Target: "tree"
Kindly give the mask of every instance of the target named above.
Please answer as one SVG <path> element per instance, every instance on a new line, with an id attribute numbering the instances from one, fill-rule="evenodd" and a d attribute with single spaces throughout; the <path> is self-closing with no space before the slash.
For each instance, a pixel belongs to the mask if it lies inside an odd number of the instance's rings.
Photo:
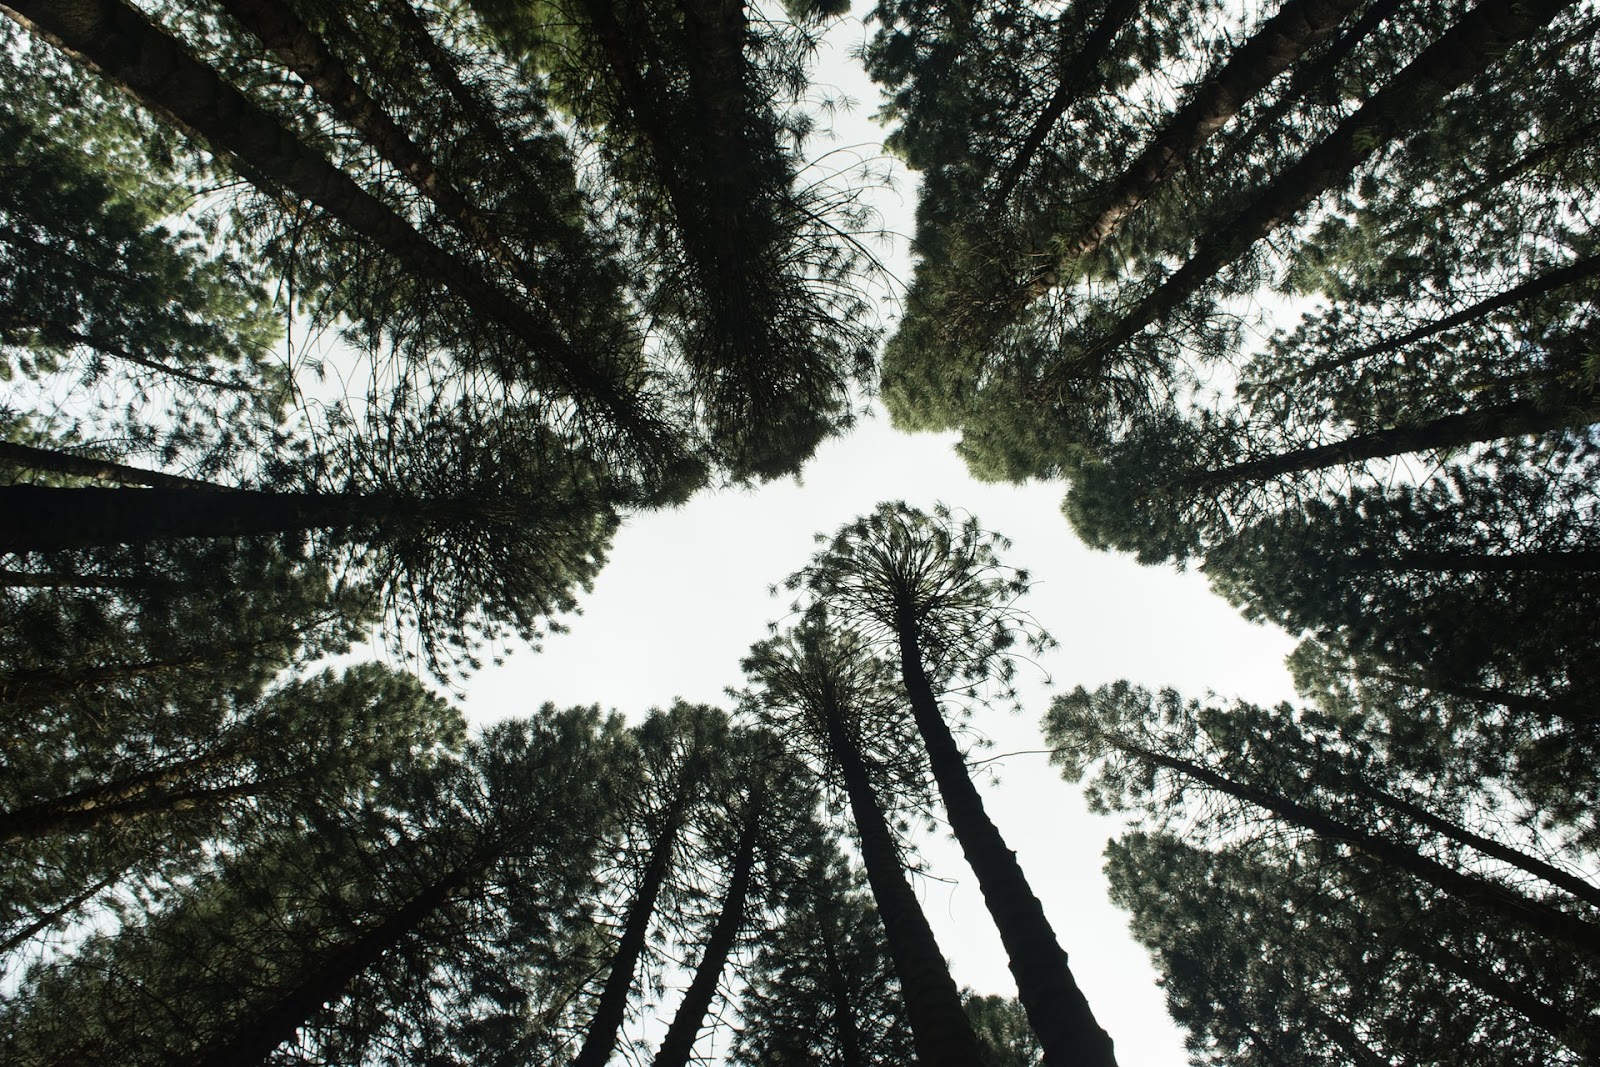
<path id="1" fill-rule="evenodd" d="M 1006 542 L 982 530 L 973 518 L 958 523 L 943 510 L 932 517 L 901 504 L 885 504 L 872 514 L 844 527 L 806 569 L 788 579 L 790 588 L 804 587 L 816 611 L 881 654 L 898 660 L 901 686 L 952 829 L 979 881 L 987 905 L 1001 935 L 1024 1007 L 1051 1064 L 1115 1062 L 1110 1038 L 1098 1024 L 1071 973 L 1053 930 L 1014 855 L 987 814 L 938 701 L 941 694 L 968 691 L 994 676 L 1007 681 L 1013 668 L 1007 651 L 1020 642 L 1038 651 L 1049 639 L 1031 626 L 1016 604 L 1027 587 L 1026 574 L 1006 571 L 995 552 Z"/>
<path id="2" fill-rule="evenodd" d="M 892 718 L 886 718 L 885 666 L 872 658 L 851 633 L 833 633 L 819 613 L 805 620 L 791 632 L 754 645 L 742 667 L 752 685 L 747 702 L 809 759 L 819 775 L 837 773 L 851 810 L 866 871 L 883 923 L 890 953 L 903 993 L 918 1058 L 924 1064 L 978 1064 L 980 1047 L 960 1007 L 959 994 L 907 878 L 897 842 L 884 813 L 909 784 L 919 788 L 923 777 L 919 761 L 907 761 L 906 740 Z"/>

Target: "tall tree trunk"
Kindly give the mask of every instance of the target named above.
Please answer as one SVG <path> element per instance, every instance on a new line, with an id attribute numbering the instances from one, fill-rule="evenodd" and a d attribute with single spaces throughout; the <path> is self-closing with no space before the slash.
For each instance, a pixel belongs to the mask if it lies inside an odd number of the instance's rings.
<path id="1" fill-rule="evenodd" d="M 676 797 L 665 818 L 663 828 L 651 849 L 640 886 L 630 906 L 608 975 L 582 1045 L 572 1062 L 572 1067 L 604 1067 L 613 1050 L 626 1012 L 627 1003 L 659 894 L 665 883 L 681 823 L 684 797 Z"/>
<path id="2" fill-rule="evenodd" d="M 1494 882 L 1429 859 L 1408 846 L 1386 840 L 1323 812 L 1261 789 L 1229 779 L 1207 767 L 1143 747 L 1118 736 L 1102 735 L 1111 745 L 1135 757 L 1200 782 L 1220 792 L 1263 809 L 1282 820 L 1331 841 L 1342 842 L 1356 850 L 1468 904 L 1479 907 L 1509 923 L 1520 926 L 1591 955 L 1600 955 L 1600 927 L 1589 921 Z"/>
<path id="3" fill-rule="evenodd" d="M 1282 7 L 1212 75 L 1196 91 L 1124 172 L 1113 180 L 1094 205 L 1088 222 L 1064 242 L 1060 262 L 1068 265 L 1094 251 L 1183 163 L 1251 100 L 1306 51 L 1330 35 L 1361 0 L 1286 0 Z"/>
<path id="4" fill-rule="evenodd" d="M 1320 194 L 1335 186 L 1380 149 L 1430 116 L 1449 93 L 1469 82 L 1514 44 L 1531 35 L 1573 4 L 1576 0 L 1484 0 L 1392 78 L 1316 146 L 1272 180 L 1248 207 L 1200 241 L 1192 257 L 1124 316 L 1111 330 L 1093 342 L 1088 369 L 1095 377 L 1117 348 L 1176 308 L 1222 268 L 1296 214 Z"/>
<path id="5" fill-rule="evenodd" d="M 126 465 L 115 461 L 83 456 L 6 441 L 0 443 L 0 463 L 28 470 L 91 479 L 102 482 L 175 489 L 195 489 L 221 492 L 228 491 L 228 487 L 204 481 Z"/>
<path id="6" fill-rule="evenodd" d="M 1098 68 L 1110 51 L 1121 30 L 1132 20 L 1142 6 L 1143 0 L 1111 0 L 1081 47 L 1069 56 L 1063 56 L 1058 65 L 1060 79 L 1056 89 L 1041 111 L 999 180 L 992 202 L 995 209 L 1002 209 L 1055 126 L 1070 107 L 1076 103 L 1099 72 Z M 1064 27 L 1067 19 L 1064 13 L 1059 19 Z"/>
<path id="7" fill-rule="evenodd" d="M 444 285 L 476 312 L 496 320 L 518 336 L 535 359 L 556 373 L 573 396 L 598 401 L 618 427 L 647 443 L 661 444 L 662 429 L 613 376 L 590 365 L 594 354 L 579 353 L 556 326 L 509 297 L 471 265 L 435 245 L 273 117 L 186 52 L 179 43 L 121 0 L 79 0 L 70 4 L 42 0 L 5 0 L 0 9 L 31 31 L 94 68 L 150 110 L 209 145 L 213 151 L 238 159 L 247 171 L 320 208 L 354 232 L 396 257 L 415 273 Z"/>
<path id="8" fill-rule="evenodd" d="M 180 488 L 67 488 L 16 485 L 0 487 L 0 552 L 46 551 L 141 543 L 186 537 L 217 538 L 363 525 L 398 511 L 393 499 L 374 496 Z"/>
<path id="9" fill-rule="evenodd" d="M 1189 491 L 1203 491 L 1239 482 L 1262 481 L 1284 475 L 1412 453 L 1459 447 L 1476 443 L 1588 426 L 1600 417 L 1600 399 L 1591 393 L 1558 398 L 1559 403 L 1547 398 L 1517 400 L 1477 410 L 1442 416 L 1423 423 L 1377 430 L 1328 444 L 1311 446 L 1181 476 L 1178 486 Z"/>
<path id="10" fill-rule="evenodd" d="M 824 710 L 830 754 L 839 765 L 858 834 L 863 861 L 885 930 L 890 955 L 900 982 L 920 1067 L 979 1067 L 982 1062 L 981 1047 L 962 1008 L 961 997 L 914 891 L 905 876 L 900 855 L 855 742 L 850 738 L 841 708 L 832 705 Z"/>
<path id="11" fill-rule="evenodd" d="M 834 948 L 834 941 L 825 930 L 822 942 L 827 977 L 828 993 L 833 1011 L 840 1050 L 840 1067 L 868 1067 L 863 1056 L 861 1031 L 842 967 Z"/>
<path id="12" fill-rule="evenodd" d="M 306 975 L 271 1004 L 242 1018 L 235 1032 L 210 1044 L 197 1058 L 197 1067 L 245 1067 L 263 1062 L 276 1048 L 288 1041 L 323 1005 L 338 1001 L 352 980 L 374 965 L 449 902 L 483 876 L 494 856 L 480 854 L 419 891 L 393 912 L 343 945 L 330 949 L 321 967 Z"/>
<path id="13" fill-rule="evenodd" d="M 235 799 L 260 796 L 302 779 L 300 775 L 284 775 L 227 786 L 177 791 L 152 790 L 126 799 L 72 806 L 61 801 L 0 813 L 0 844 L 14 844 L 59 834 L 102 830 L 159 816 L 216 807 Z"/>
<path id="14" fill-rule="evenodd" d="M 1022 869 L 986 811 L 960 751 L 942 715 L 923 666 L 913 614 L 903 606 L 896 614 L 902 679 L 953 832 L 979 882 L 988 909 L 1001 936 L 1022 1003 L 1049 1067 L 1114 1067 L 1116 1062 L 1111 1038 L 1097 1021 L 1070 971 L 1068 959 Z"/>
<path id="15" fill-rule="evenodd" d="M 653 1067 L 686 1067 L 745 917 L 746 900 L 755 863 L 755 850 L 761 820 L 764 814 L 758 791 L 753 791 L 747 801 L 749 809 L 735 850 L 732 874 L 719 916 L 711 931 L 692 980 L 655 1058 Z"/>
<path id="16" fill-rule="evenodd" d="M 1445 838 L 1518 868 L 1570 893 L 1578 899 L 1600 908 L 1600 888 L 1581 878 L 1513 847 L 1478 834 L 1411 801 L 1355 777 L 1340 774 L 1340 781 L 1350 789 L 1406 816 L 1421 825 Z"/>
<path id="17" fill-rule="evenodd" d="M 128 868 L 124 865 L 82 891 L 65 903 L 41 915 L 37 915 L 34 920 L 0 941 L 0 958 L 4 958 L 25 945 L 34 937 L 46 931 L 91 901 L 102 892 L 120 880 Z"/>

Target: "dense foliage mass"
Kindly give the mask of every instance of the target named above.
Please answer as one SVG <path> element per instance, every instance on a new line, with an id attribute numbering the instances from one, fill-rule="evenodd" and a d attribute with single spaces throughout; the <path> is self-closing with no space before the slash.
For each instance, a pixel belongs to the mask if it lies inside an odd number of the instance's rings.
<path id="1" fill-rule="evenodd" d="M 678 702 L 636 718 L 553 705 L 470 733 L 460 710 L 409 673 L 346 655 L 374 631 L 444 682 L 556 625 L 593 580 L 625 515 L 795 473 L 875 383 L 902 429 L 957 429 L 970 468 L 985 479 L 1064 481 L 1066 518 L 1089 544 L 1204 571 L 1221 596 L 1303 639 L 1290 661 L 1302 700 L 1273 707 L 1114 683 L 1057 697 L 1044 727 L 1062 774 L 1132 825 L 1107 851 L 1111 892 L 1152 954 L 1196 1064 L 1568 1064 L 1600 1059 L 1600 727 L 1596 202 L 1600 167 L 1600 9 L 1590 0 L 1286 0 L 1281 4 L 882 0 L 863 57 L 883 91 L 888 146 L 921 175 L 915 275 L 878 369 L 860 189 L 815 180 L 810 64 L 838 2 L 599 0 L 0 1 L 0 377 L 0 1059 L 9 1064 L 603 1064 L 607 1063 L 1115 1067 L 1095 976 L 1068 965 L 1074 927 L 1046 914 L 975 785 L 967 722 L 1016 699 L 1014 663 L 1052 643 L 1020 604 L 1030 582 L 974 518 L 887 503 L 841 528 L 785 583 L 794 611 L 749 650 L 734 712 Z M 916 827 L 942 821 L 962 848 L 1010 963 L 1016 999 L 960 988 L 918 900 Z"/>

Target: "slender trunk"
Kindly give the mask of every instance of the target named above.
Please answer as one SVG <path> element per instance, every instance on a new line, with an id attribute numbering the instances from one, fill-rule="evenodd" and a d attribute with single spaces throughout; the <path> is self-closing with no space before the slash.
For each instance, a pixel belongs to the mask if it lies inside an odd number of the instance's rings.
<path id="1" fill-rule="evenodd" d="M 1137 13 L 1144 0 L 1111 0 L 1080 49 L 1059 63 L 1060 80 L 1056 89 L 1036 119 L 999 181 L 993 200 L 994 205 L 1003 208 L 1051 131 L 1069 108 L 1077 102 L 1099 72 L 1098 68 L 1110 51 L 1118 35 Z"/>
<path id="2" fill-rule="evenodd" d="M 1282 7 L 1212 75 L 1172 117 L 1156 137 L 1100 197 L 1088 222 L 1064 244 L 1060 263 L 1070 264 L 1095 250 L 1205 142 L 1309 48 L 1326 38 L 1361 0 L 1286 0 Z"/>
<path id="3" fill-rule="evenodd" d="M 959 749 L 941 713 L 923 666 L 912 613 L 901 609 L 897 617 L 902 678 L 952 830 L 976 876 L 986 904 L 1000 934 L 1030 1025 L 1038 1038 L 1048 1067 L 1079 1065 L 1115 1067 L 1112 1039 L 1095 1019 L 1087 1001 L 1070 972 L 1068 958 L 1015 856 L 988 815 Z"/>
<path id="4" fill-rule="evenodd" d="M 1323 1033 L 1344 1051 L 1358 1067 L 1393 1067 L 1393 1060 L 1374 1051 L 1355 1031 L 1346 1020 L 1338 1018 L 1314 1006 L 1310 1010 L 1313 1024 L 1319 1027 Z"/>
<path id="5" fill-rule="evenodd" d="M 123 867 L 101 879 L 65 903 L 37 917 L 34 921 L 0 941 L 0 959 L 8 956 L 38 935 L 48 930 L 91 901 L 95 897 L 121 879 L 127 867 Z"/>
<path id="6" fill-rule="evenodd" d="M 1600 907 L 1600 889 L 1582 878 L 1501 842 L 1485 837 L 1438 815 L 1409 800 L 1389 792 L 1355 777 L 1340 775 L 1342 784 L 1386 807 L 1402 813 L 1419 824 L 1447 839 L 1516 867 L 1570 893 L 1579 900 Z"/>
<path id="7" fill-rule="evenodd" d="M 746 900 L 755 862 L 755 851 L 760 822 L 764 814 L 757 793 L 753 792 L 748 801 L 749 809 L 735 852 L 729 887 L 717 920 L 712 929 L 696 971 L 654 1061 L 654 1067 L 686 1067 L 745 917 Z"/>
<path id="8" fill-rule="evenodd" d="M 197 1059 L 197 1067 L 242 1067 L 263 1062 L 275 1049 L 292 1038 L 317 1010 L 339 999 L 351 981 L 372 966 L 422 924 L 483 875 L 494 857 L 480 855 L 421 890 L 388 916 L 344 945 L 332 949 L 324 956 L 324 964 L 284 993 L 277 1001 L 243 1019 L 233 1034 L 208 1046 Z"/>
<path id="9" fill-rule="evenodd" d="M 1452 952 L 1436 939 L 1423 937 L 1407 941 L 1407 950 L 1431 965 L 1467 983 L 1521 1015 L 1535 1026 L 1555 1036 L 1589 1063 L 1595 1063 L 1600 1057 L 1600 1043 L 1587 1019 L 1577 1018 L 1537 996 L 1521 985 L 1497 974 L 1480 961 Z"/>
<path id="10" fill-rule="evenodd" d="M 901 858 L 858 749 L 846 730 L 842 709 L 835 706 L 825 709 L 828 746 L 833 758 L 839 765 L 859 838 L 863 861 L 884 927 L 889 952 L 899 978 L 919 1064 L 923 1067 L 978 1067 L 982 1061 L 981 1047 L 963 1010 L 960 995 L 914 891 L 905 876 Z"/>
<path id="11" fill-rule="evenodd" d="M 0 844 L 14 844 L 59 834 L 99 831 L 163 815 L 217 807 L 231 800 L 261 796 L 300 780 L 299 775 L 283 775 L 222 787 L 176 791 L 153 791 L 133 799 L 74 807 L 52 803 L 0 814 Z"/>
<path id="12" fill-rule="evenodd" d="M 1380 149 L 1430 116 L 1449 93 L 1468 83 L 1515 43 L 1531 35 L 1573 4 L 1576 0 L 1484 0 L 1391 79 L 1322 141 L 1271 181 L 1251 205 L 1200 242 L 1193 256 L 1092 345 L 1090 367 L 1097 372 L 1114 350 L 1172 311 L 1226 265 L 1342 180 Z"/>
<path id="13" fill-rule="evenodd" d="M 1400 335 L 1363 347 L 1331 360 L 1321 361 L 1288 377 L 1287 381 L 1299 381 L 1322 374 L 1329 370 L 1351 365 L 1365 360 L 1395 352 L 1418 342 L 1474 321 L 1501 309 L 1542 296 L 1578 282 L 1600 275 L 1600 256 L 1591 256 L 1574 261 L 1564 267 L 1547 272 L 1493 296 Z"/>
<path id="14" fill-rule="evenodd" d="M 1482 908 L 1506 921 L 1591 954 L 1600 954 L 1600 926 L 1505 886 L 1425 858 L 1413 849 L 1338 820 L 1324 812 L 1252 786 L 1234 781 L 1204 766 L 1138 746 L 1121 738 L 1106 736 L 1107 741 L 1128 754 L 1194 780 L 1223 793 L 1259 807 L 1281 819 L 1328 840 L 1345 843 L 1357 851 L 1401 871 L 1461 901 Z"/>
<path id="15" fill-rule="evenodd" d="M 1194 493 L 1240 482 L 1266 480 L 1284 475 L 1412 453 L 1459 447 L 1513 437 L 1528 436 L 1588 426 L 1600 415 L 1596 395 L 1571 395 L 1566 403 L 1552 403 L 1546 398 L 1516 400 L 1482 409 L 1447 415 L 1414 425 L 1395 427 L 1359 434 L 1334 443 L 1306 447 L 1186 475 L 1179 479 L 1179 486 Z"/>
<path id="16" fill-rule="evenodd" d="M 855 1010 L 841 965 L 834 948 L 834 940 L 825 933 L 821 942 L 827 974 L 828 992 L 833 1010 L 840 1050 L 840 1062 L 838 1067 L 867 1067 L 862 1052 L 862 1040 Z"/>
<path id="17" fill-rule="evenodd" d="M 200 480 L 129 466 L 115 461 L 83 456 L 6 441 L 0 443 L 0 463 L 35 471 L 121 484 L 172 489 L 194 489 L 220 492 L 229 491 L 228 487 Z"/>
<path id="18" fill-rule="evenodd" d="M 222 491 L 186 488 L 65 488 L 15 485 L 0 487 L 0 552 L 45 551 L 142 543 L 187 537 L 206 538 L 231 537 L 364 525 L 399 511 L 392 498 L 347 494 L 280 493 L 254 490 Z"/>
<path id="19" fill-rule="evenodd" d="M 228 392 L 248 393 L 253 391 L 253 387 L 245 382 L 222 380 L 209 375 L 140 355 L 110 340 L 76 330 L 68 326 L 52 322 L 32 322 L 25 326 L 36 331 L 40 338 L 52 345 L 64 349 L 82 346 L 104 355 L 196 385 Z"/>
<path id="20" fill-rule="evenodd" d="M 1394 670 L 1386 664 L 1377 668 L 1374 673 L 1379 678 L 1413 688 L 1478 702 L 1494 704 L 1518 713 L 1553 716 L 1574 725 L 1591 725 L 1598 718 L 1592 702 L 1583 700 L 1570 692 L 1540 695 L 1515 692 L 1497 687 L 1469 685 L 1456 680 Z"/>
<path id="21" fill-rule="evenodd" d="M 572 1067 L 603 1067 L 613 1051 L 626 1009 L 639 959 L 645 947 L 648 930 L 659 894 L 665 884 L 682 818 L 684 799 L 679 797 L 667 813 L 663 828 L 650 852 L 639 889 L 630 906 L 608 975 L 582 1045 L 572 1062 Z"/>
<path id="22" fill-rule="evenodd" d="M 213 151 L 235 158 L 251 173 L 301 199 L 317 205 L 344 226 L 397 258 L 416 274 L 444 285 L 476 312 L 497 321 L 520 337 L 534 360 L 557 372 L 572 395 L 600 402 L 618 427 L 653 440 L 661 429 L 612 376 L 589 365 L 588 356 L 575 350 L 557 327 L 508 296 L 465 261 L 439 248 L 273 117 L 186 52 L 179 43 L 121 0 L 81 0 L 71 4 L 34 0 L 5 0 L 2 9 L 26 28 L 89 65 L 136 98 L 146 108 L 209 145 Z"/>

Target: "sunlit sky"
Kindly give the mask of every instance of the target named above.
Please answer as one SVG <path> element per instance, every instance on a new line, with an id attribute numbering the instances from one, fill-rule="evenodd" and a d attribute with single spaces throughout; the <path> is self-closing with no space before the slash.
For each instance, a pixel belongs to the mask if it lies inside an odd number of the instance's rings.
<path id="1" fill-rule="evenodd" d="M 1043 755 L 1039 724 L 1053 692 L 1126 678 L 1141 684 L 1276 703 L 1294 695 L 1282 659 L 1293 644 L 1281 631 L 1245 622 L 1195 574 L 1139 566 L 1124 557 L 1091 551 L 1078 542 L 1060 513 L 1061 485 L 989 485 L 969 479 L 947 436 L 898 434 L 876 410 L 847 437 L 824 446 L 799 481 L 790 479 L 755 490 L 703 494 L 678 510 L 632 517 L 619 533 L 608 565 L 566 632 L 546 639 L 541 652 L 516 651 L 503 665 L 484 668 L 467 684 L 465 708 L 477 723 L 531 712 L 547 701 L 561 706 L 598 704 L 635 718 L 676 698 L 729 706 L 724 689 L 741 684 L 738 661 L 789 604 L 768 590 L 808 560 L 817 532 L 830 532 L 884 500 L 902 500 L 926 510 L 938 501 L 973 515 L 1014 542 L 1005 562 L 1030 570 L 1036 585 L 1023 604 L 1060 646 L 1022 670 L 1024 712 L 978 718 L 972 726 L 993 743 L 980 759 L 1016 752 L 987 764 L 999 777 L 985 788 L 985 802 L 1039 894 L 1092 1007 L 1113 1038 L 1123 1067 L 1176 1067 L 1186 1062 L 1180 1034 L 1169 1020 L 1145 950 L 1126 933 L 1126 916 L 1107 902 L 1101 850 L 1119 824 L 1088 813 L 1078 788 L 1062 781 Z M 953 841 L 941 830 L 918 841 L 930 872 L 918 881 L 923 904 L 958 982 L 982 993 L 1015 994 L 1005 959 L 975 883 Z M 839 145 L 872 145 L 882 134 L 870 120 L 876 92 L 848 59 L 866 31 L 851 19 L 835 29 L 818 80 L 856 100 L 854 110 L 834 118 Z M 903 170 L 877 200 L 886 230 L 908 233 L 913 183 Z M 903 239 L 883 255 L 903 279 L 909 271 Z"/>

